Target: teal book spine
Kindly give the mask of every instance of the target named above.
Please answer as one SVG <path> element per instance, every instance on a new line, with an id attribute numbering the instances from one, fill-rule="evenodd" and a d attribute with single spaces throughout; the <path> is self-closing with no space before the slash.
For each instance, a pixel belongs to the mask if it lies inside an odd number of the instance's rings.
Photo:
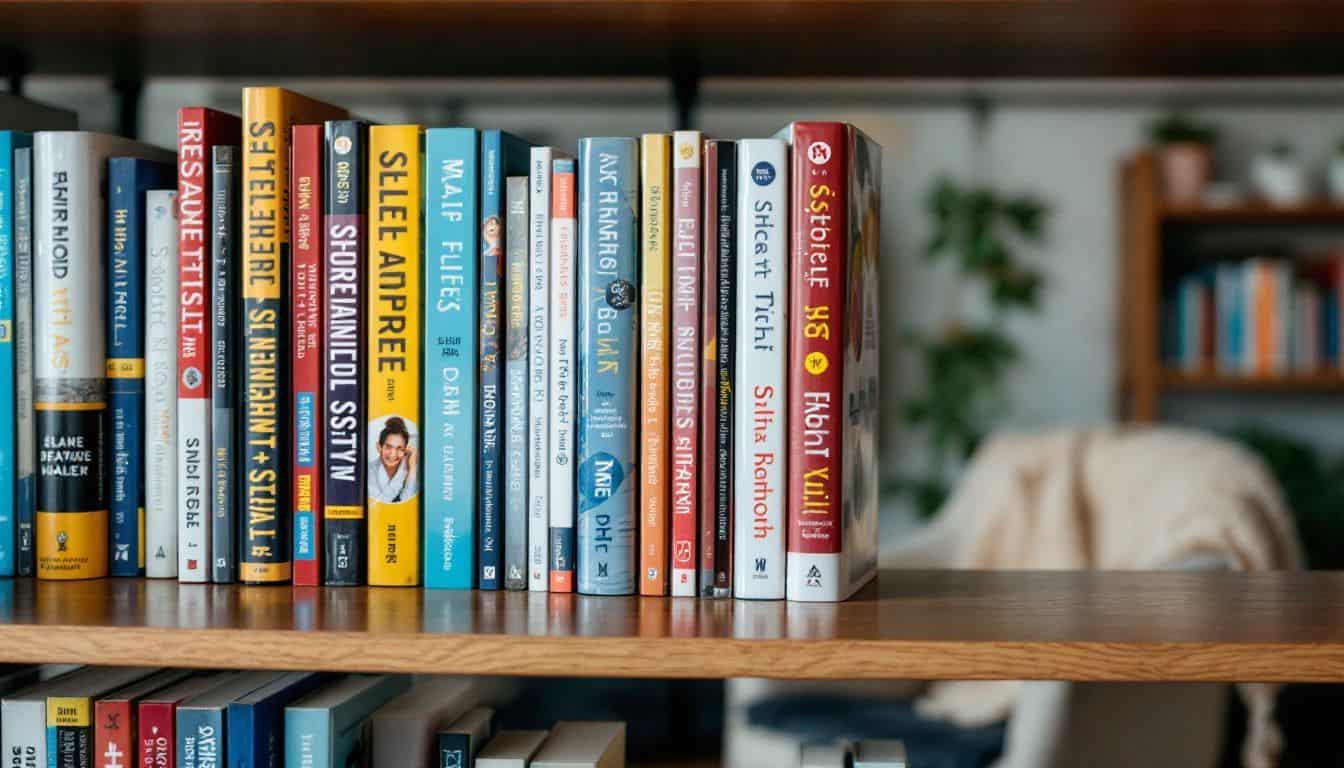
<path id="1" fill-rule="evenodd" d="M 16 347 L 15 279 L 17 270 L 17 194 L 18 188 L 15 159 L 16 150 L 32 146 L 28 135 L 11 131 L 0 131 L 0 403 L 16 404 Z M 16 571 L 16 511 L 20 505 L 18 456 L 17 411 L 15 407 L 2 407 L 0 411 L 0 576 L 14 576 Z"/>
<path id="2" fill-rule="evenodd" d="M 333 765 L 331 745 L 332 739 L 330 718 L 328 710 L 293 708 L 287 708 L 284 713 L 284 766 L 305 766 L 324 767 Z"/>
<path id="3" fill-rule="evenodd" d="M 577 526 L 577 589 L 582 594 L 607 595 L 634 594 L 636 582 L 636 425 L 639 354 L 637 344 L 639 245 L 638 217 L 639 191 L 639 148 L 634 138 L 593 138 L 579 141 L 579 169 L 578 332 Z"/>
<path id="4" fill-rule="evenodd" d="M 478 441 L 477 434 L 479 283 L 478 267 L 479 187 L 479 134 L 474 128 L 445 128 L 426 131 L 425 257 L 425 401 L 424 462 L 424 583 L 427 588 L 470 589 L 476 585 L 475 546 Z"/>

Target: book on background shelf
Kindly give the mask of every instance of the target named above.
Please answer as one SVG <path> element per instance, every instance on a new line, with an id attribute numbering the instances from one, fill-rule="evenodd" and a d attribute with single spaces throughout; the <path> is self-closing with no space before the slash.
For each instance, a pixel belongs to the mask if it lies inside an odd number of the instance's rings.
<path id="1" fill-rule="evenodd" d="M 177 190 L 150 190 L 146 195 L 145 351 L 145 422 L 144 435 L 145 513 L 145 571 L 150 578 L 173 578 L 177 576 L 178 496 L 178 397 L 178 251 L 179 241 Z"/>
<path id="2" fill-rule="evenodd" d="M 640 168 L 640 318 L 639 459 L 637 464 L 641 480 L 639 498 L 639 594 L 658 596 L 666 594 L 668 585 L 669 511 L 668 460 L 669 414 L 669 332 L 670 324 L 669 289 L 671 269 L 669 224 L 671 205 L 669 197 L 671 161 L 669 134 L 645 134 L 641 137 Z"/>
<path id="3" fill-rule="evenodd" d="M 216 674 L 212 673 L 199 673 L 170 686 L 147 695 L 140 703 L 137 710 L 138 763 L 126 762 L 127 766 L 135 765 L 139 768 L 163 768 L 175 765 L 176 735 L 176 710 L 180 704 L 194 696 L 220 684 L 237 673 Z"/>
<path id="4" fill-rule="evenodd" d="M 219 763 L 234 768 L 269 768 L 282 765 L 284 756 L 283 718 L 285 706 L 314 690 L 330 678 L 328 674 L 313 672 L 291 672 L 282 675 L 227 704 L 224 737 L 227 744 L 228 763 Z"/>
<path id="5" fill-rule="evenodd" d="M 575 161 L 571 157 L 555 157 L 552 164 L 550 215 L 550 283 L 549 316 L 550 346 L 548 394 L 549 398 L 549 550 L 550 568 L 549 591 L 554 592 L 572 592 L 574 588 L 575 524 L 574 494 L 575 384 L 575 264 L 577 232 Z"/>
<path id="6" fill-rule="evenodd" d="M 144 471 L 145 381 L 145 286 L 146 192 L 172 185 L 174 169 L 172 163 L 127 157 L 113 157 L 108 160 L 106 315 L 106 339 L 110 457 L 109 513 L 111 518 L 109 575 L 129 578 L 143 574 L 145 569 Z"/>
<path id="7" fill-rule="evenodd" d="M 787 424 L 787 294 L 789 257 L 787 212 L 789 177 L 787 145 L 780 139 L 746 139 L 738 142 L 737 338 L 740 342 L 736 362 L 734 410 L 735 426 L 734 543 L 734 597 L 757 599 L 783 599 L 785 595 L 785 538 L 787 491 L 786 434 Z"/>
<path id="8" fill-rule="evenodd" d="M 425 219 L 427 251 L 425 339 L 427 399 L 438 405 L 425 409 L 425 461 L 425 586 L 432 588 L 470 589 L 476 584 L 477 468 L 480 446 L 477 440 L 478 305 L 479 133 L 471 128 L 430 129 L 425 135 L 426 167 Z"/>
<path id="9" fill-rule="evenodd" d="M 213 147 L 237 145 L 241 138 L 241 122 L 237 116 L 202 107 L 183 107 L 178 114 L 178 251 L 180 300 L 178 304 L 178 481 L 177 486 L 178 534 L 176 540 L 176 574 L 180 582 L 208 582 L 211 574 L 211 526 L 213 488 L 212 435 L 212 322 L 211 318 Z"/>
<path id="10" fill-rule="evenodd" d="M 626 729 L 624 722 L 601 721 L 561 721 L 556 723 L 531 763 L 532 768 L 620 768 L 625 765 Z"/>
<path id="11" fill-rule="evenodd" d="M 367 765 L 371 734 L 370 715 L 410 687 L 410 677 L 391 675 L 352 675 L 334 682 L 286 706 L 284 717 L 284 765 L 324 768 L 343 768 L 350 765 Z"/>
<path id="12" fill-rule="evenodd" d="M 32 139 L 25 133 L 5 130 L 0 132 L 0 402 L 16 403 L 18 376 L 14 332 L 16 328 L 15 293 L 17 246 L 16 222 L 20 215 L 16 210 L 17 196 L 16 153 L 21 149 L 29 149 Z M 15 546 L 17 540 L 16 511 L 20 499 L 19 478 L 17 407 L 0 408 L 0 576 L 15 576 L 17 560 Z M 25 207 L 30 196 L 24 195 Z"/>
<path id="13" fill-rule="evenodd" d="M 580 241 L 578 250 L 577 319 L 578 412 L 577 433 L 577 591 L 585 594 L 622 595 L 636 592 L 638 495 L 637 455 L 638 353 L 638 144 L 634 138 L 589 138 L 580 140 L 578 153 Z"/>
<path id="14" fill-rule="evenodd" d="M 419 681 L 408 690 L 375 711 L 371 719 L 373 756 L 371 768 L 438 768 L 438 735 L 477 703 L 476 682 L 469 677 L 429 677 Z"/>
<path id="15" fill-rule="evenodd" d="M 91 722 L 94 726 L 90 754 L 92 760 L 91 765 L 101 768 L 114 768 L 118 766 L 134 766 L 138 751 L 137 736 L 137 718 L 141 702 L 148 697 L 187 678 L 191 673 L 187 670 L 175 670 L 169 669 L 155 674 L 99 697 L 94 704 Z"/>
<path id="16" fill-rule="evenodd" d="M 234 756 L 229 753 L 226 727 L 229 707 L 231 703 L 277 680 L 283 673 L 267 671 L 250 671 L 228 676 L 214 685 L 180 703 L 175 710 L 176 751 L 178 768 L 210 768 L 214 766 L 235 765 Z"/>
<path id="17" fill-rule="evenodd" d="M 33 172 L 31 136 L 13 139 L 13 186 L 14 322 L 15 393 L 16 467 L 17 472 L 14 517 L 16 532 L 15 555 L 15 573 L 20 576 L 35 576 L 36 443 L 34 396 L 33 235 Z"/>
<path id="18" fill-rule="evenodd" d="M 238 384 L 240 331 L 237 308 L 241 306 L 238 290 L 240 276 L 238 240 L 238 147 L 222 145 L 212 147 L 210 227 L 211 254 L 210 305 L 210 372 L 211 413 L 210 442 L 210 581 L 217 583 L 231 583 L 238 580 L 238 530 L 240 518 L 239 434 L 235 426 L 236 406 L 240 396 Z"/>
<path id="19" fill-rule="evenodd" d="M 671 591 L 673 596 L 694 596 L 698 595 L 697 572 L 699 565 L 699 498 L 702 456 L 699 430 L 700 420 L 700 363 L 702 355 L 700 330 L 702 290 L 701 237 L 702 135 L 697 131 L 677 131 L 672 136 L 673 164 L 672 276 L 671 349 L 671 437 L 670 441 L 671 535 Z"/>
<path id="20" fill-rule="evenodd" d="M 490 740 L 495 731 L 495 710 L 489 707 L 475 707 L 459 717 L 438 734 L 438 749 L 439 759 L 436 768 L 451 768 L 474 765 L 476 756 L 484 744 Z"/>
<path id="21" fill-rule="evenodd" d="M 323 467 L 322 521 L 321 525 L 323 582 L 327 586 L 354 586 L 365 582 L 367 545 L 365 528 L 367 457 L 365 430 L 367 407 L 365 387 L 367 373 L 365 308 L 367 232 L 368 124 L 355 120 L 338 120 L 325 123 L 326 181 L 324 186 L 325 330 L 323 387 L 325 412 Z"/>
<path id="22" fill-rule="evenodd" d="M 324 432 L 324 395 L 322 387 L 324 364 L 324 277 L 323 174 L 324 125 L 294 125 L 292 134 L 291 193 L 291 296 L 290 317 L 293 343 L 290 375 L 290 406 L 292 417 L 291 477 L 292 481 L 292 538 L 293 581 L 296 586 L 316 586 L 321 583 L 321 521 L 323 478 L 321 473 Z"/>
<path id="23" fill-rule="evenodd" d="M 551 274 L 550 257 L 553 160 L 558 152 L 552 147 L 533 147 L 530 153 L 529 193 L 530 251 L 528 280 L 529 284 L 528 473 L 528 529 L 529 591 L 547 591 L 549 587 L 550 455 L 550 356 L 551 352 L 550 309 Z"/>
<path id="24" fill-rule="evenodd" d="M 512 590 L 528 589 L 528 392 L 529 294 L 528 275 L 530 239 L 528 176 L 519 175 L 506 178 L 505 246 L 507 263 L 505 285 L 504 430 L 504 533 L 505 587 Z"/>
<path id="25" fill-rule="evenodd" d="M 856 742 L 853 746 L 853 768 L 907 768 L 906 750 L 902 741 L 897 739 L 872 739 Z"/>
<path id="26" fill-rule="evenodd" d="M 372 586 L 414 586 L 420 584 L 420 500 L 421 393 L 422 165 L 423 130 L 419 125 L 371 126 L 369 133 L 370 156 L 369 323 L 368 448 L 370 455 L 368 485 L 368 583 Z"/>
<path id="27" fill-rule="evenodd" d="M 731 141 L 714 141 L 712 151 L 715 161 L 715 196 L 714 227 L 717 237 L 714 247 L 716 254 L 715 378 L 716 382 L 714 424 L 715 433 L 714 466 L 715 482 L 713 499 L 715 524 L 714 555 L 714 575 L 708 596 L 727 597 L 732 595 L 734 574 L 734 426 L 735 379 L 736 373 L 738 289 L 737 217 L 738 205 L 737 144 Z"/>
<path id="28" fill-rule="evenodd" d="M 846 768 L 852 763 L 849 745 L 842 743 L 807 743 L 800 745 L 799 758 L 800 768 Z"/>
<path id="29" fill-rule="evenodd" d="M 107 480 L 109 453 L 106 430 L 107 393 L 105 300 L 107 237 L 108 159 L 121 156 L 171 163 L 172 153 L 138 142 L 91 132 L 40 132 L 34 136 L 34 301 L 36 442 L 43 449 L 38 468 L 36 530 L 37 576 L 48 579 L 98 578 L 108 575 L 109 513 Z"/>
<path id="30" fill-rule="evenodd" d="M 243 455 L 241 488 L 239 580 L 245 583 L 284 583 L 292 576 L 289 515 L 289 454 L 288 412 L 282 367 L 289 359 L 288 330 L 284 323 L 288 295 L 290 218 L 289 159 L 292 126 L 347 117 L 344 110 L 280 88 L 264 87 L 243 90 L 243 123 L 248 140 L 243 144 L 241 213 L 247 223 L 242 236 L 243 362 L 241 367 L 243 424 L 240 446 Z"/>
<path id="31" fill-rule="evenodd" d="M 476 754 L 475 768 L 527 768 L 536 754 L 541 748 L 548 735 L 548 730 L 501 730 Z"/>

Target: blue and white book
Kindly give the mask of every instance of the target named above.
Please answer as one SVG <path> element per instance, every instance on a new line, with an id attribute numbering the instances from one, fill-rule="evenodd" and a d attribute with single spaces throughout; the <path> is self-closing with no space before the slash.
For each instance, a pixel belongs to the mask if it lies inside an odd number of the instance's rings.
<path id="1" fill-rule="evenodd" d="M 17 252 L 16 235 L 17 203 L 15 157 L 18 150 L 31 147 L 31 135 L 13 131 L 0 131 L 0 403 L 11 404 L 16 403 L 16 357 L 15 340 L 16 320 L 15 303 L 16 299 L 15 284 Z M 17 408 L 0 407 L 0 576 L 14 576 L 16 571 L 16 510 L 19 499 L 18 435 L 16 422 Z"/>
<path id="2" fill-rule="evenodd" d="M 228 768 L 274 768 L 282 765 L 284 746 L 283 740 L 284 708 L 289 704 L 313 691 L 329 678 L 325 673 L 291 672 L 282 676 L 227 705 L 226 733 Z"/>
<path id="3" fill-rule="evenodd" d="M 182 702 L 175 711 L 176 747 L 176 768 L 214 768 L 231 765 L 227 737 L 227 713 L 229 705 L 280 678 L 283 673 L 262 671 L 240 672 L 223 678 L 219 684 Z"/>
<path id="4" fill-rule="evenodd" d="M 477 391 L 478 273 L 479 177 L 478 132 L 470 127 L 426 130 L 425 263 L 425 401 L 435 405 L 425 408 L 424 461 L 420 462 L 424 476 L 424 583 L 427 588 L 473 589 L 475 583 L 476 461 L 478 450 L 476 404 Z"/>
<path id="5" fill-rule="evenodd" d="M 410 687 L 410 677 L 396 675 L 382 676 L 354 675 L 333 683 L 287 706 L 284 721 L 285 759 L 283 765 L 317 768 L 344 768 L 348 765 L 366 765 L 370 748 L 371 714 Z"/>
<path id="6" fill-rule="evenodd" d="M 132 157 L 113 157 L 108 160 L 107 272 L 106 297 L 107 366 L 111 451 L 109 512 L 111 517 L 109 575 L 132 577 L 144 574 L 144 497 L 145 365 L 145 277 L 146 191 L 173 188 L 176 179 L 173 164 Z"/>
<path id="7" fill-rule="evenodd" d="M 505 180 L 508 176 L 527 173 L 531 146 L 517 137 L 499 130 L 485 130 L 480 133 L 480 193 L 479 344 L 479 413 L 478 530 L 479 588 L 485 590 L 500 589 L 503 566 L 503 437 L 504 405 L 502 344 L 505 295 Z"/>
<path id="8" fill-rule="evenodd" d="M 639 236 L 639 147 L 634 138 L 590 138 L 579 141 L 578 217 L 581 223 L 578 253 L 577 382 L 578 388 L 577 475 L 577 591 L 584 594 L 611 595 L 634 594 L 636 581 L 637 468 L 638 304 Z"/>
<path id="9" fill-rule="evenodd" d="M 549 440 L 550 423 L 549 374 L 550 334 L 550 263 L 552 162 L 556 152 L 553 147 L 533 147 L 530 153 L 529 190 L 530 253 L 528 276 L 529 327 L 528 420 L 528 589 L 534 591 L 547 591 L 549 587 L 549 475 L 550 463 Z"/>

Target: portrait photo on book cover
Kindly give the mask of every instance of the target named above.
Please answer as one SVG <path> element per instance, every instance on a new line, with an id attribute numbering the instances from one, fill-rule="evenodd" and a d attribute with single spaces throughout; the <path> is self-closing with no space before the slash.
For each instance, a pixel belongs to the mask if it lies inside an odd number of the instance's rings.
<path id="1" fill-rule="evenodd" d="M 412 500 L 418 494 L 418 430 L 414 421 L 402 416 L 393 414 L 372 420 L 369 429 L 369 456 L 367 485 L 369 500 L 385 503 L 397 503 Z"/>

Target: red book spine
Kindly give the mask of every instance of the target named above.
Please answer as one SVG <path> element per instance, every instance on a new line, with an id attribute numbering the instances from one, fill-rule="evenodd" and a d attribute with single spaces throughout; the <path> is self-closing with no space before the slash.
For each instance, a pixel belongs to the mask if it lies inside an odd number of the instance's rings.
<path id="1" fill-rule="evenodd" d="M 140 704 L 137 736 L 139 744 L 139 768 L 174 768 L 174 747 L 175 743 L 174 722 L 176 703 L 169 701 L 145 701 Z"/>
<path id="2" fill-rule="evenodd" d="M 708 470 L 700 473 L 700 556 L 699 591 L 702 596 L 712 596 L 717 565 L 715 561 L 716 541 L 715 493 L 716 481 L 713 458 L 716 453 L 716 433 L 712 427 L 716 422 L 717 400 L 717 302 L 706 296 L 701 303 L 702 351 L 700 385 L 700 423 L 707 426 L 699 434 L 700 454 Z M 702 194 L 701 285 L 714 290 L 718 283 L 717 232 L 716 228 L 718 151 L 714 141 L 704 141 L 702 160 Z"/>
<path id="3" fill-rule="evenodd" d="M 701 219 L 701 141 L 699 132 L 677 132 L 673 138 L 673 186 L 674 190 L 672 280 L 671 459 L 671 595 L 696 596 L 698 490 L 700 458 L 699 433 L 699 387 L 701 287 L 700 277 Z"/>
<path id="4" fill-rule="evenodd" d="M 841 515 L 842 419 L 844 412 L 844 336 L 847 223 L 846 131 L 843 123 L 801 122 L 793 125 L 791 210 L 793 252 L 790 267 L 789 349 L 791 356 L 788 391 L 788 490 L 787 595 L 789 599 L 812 599 L 837 589 L 842 541 Z"/>
<path id="5" fill-rule="evenodd" d="M 322 125 L 298 125 L 293 128 L 290 192 L 292 209 L 291 226 L 292 273 L 290 282 L 293 332 L 292 376 L 293 452 L 292 458 L 293 496 L 293 581 L 296 586 L 318 586 L 321 582 L 320 558 L 322 493 L 323 399 L 322 395 L 324 267 L 322 216 L 323 195 L 322 176 L 324 129 Z"/>
<path id="6" fill-rule="evenodd" d="M 128 699 L 96 701 L 94 708 L 94 747 L 92 751 L 94 764 L 98 768 L 129 768 L 136 764 L 136 739 L 134 706 Z"/>

